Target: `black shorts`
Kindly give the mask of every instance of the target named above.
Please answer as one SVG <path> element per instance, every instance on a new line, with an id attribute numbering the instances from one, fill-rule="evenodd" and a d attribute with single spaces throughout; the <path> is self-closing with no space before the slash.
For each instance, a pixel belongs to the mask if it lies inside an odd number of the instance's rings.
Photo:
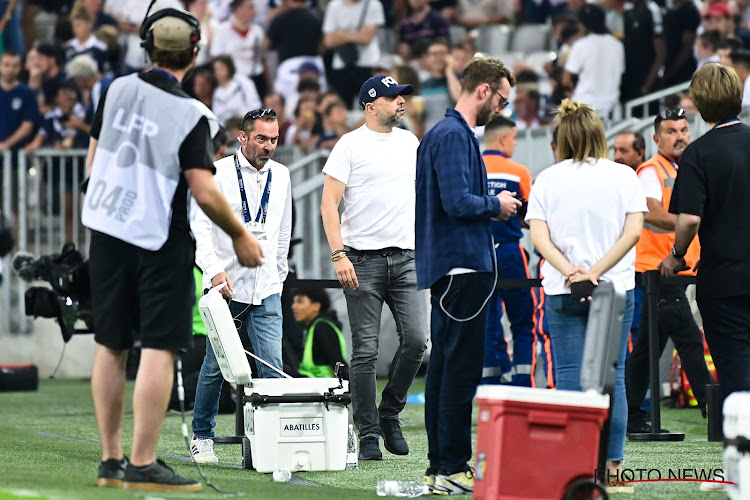
<path id="1" fill-rule="evenodd" d="M 161 249 L 154 251 L 145 250 L 100 232 L 92 231 L 89 263 L 95 335 L 96 342 L 112 349 L 121 350 L 130 349 L 135 337 L 140 338 L 142 347 L 173 351 L 182 351 L 190 345 L 192 333 L 192 310 L 195 303 L 195 289 L 193 272 L 195 251 L 194 241 L 188 236 L 178 239 L 170 238 Z"/>

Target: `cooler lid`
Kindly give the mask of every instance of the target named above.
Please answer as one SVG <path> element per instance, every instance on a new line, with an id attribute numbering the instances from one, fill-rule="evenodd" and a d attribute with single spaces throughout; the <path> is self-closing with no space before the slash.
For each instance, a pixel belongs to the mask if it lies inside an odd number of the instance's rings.
<path id="1" fill-rule="evenodd" d="M 335 378 L 256 378 L 251 380 L 245 390 L 247 394 L 255 393 L 263 395 L 275 396 L 286 395 L 321 395 L 330 389 L 339 386 L 339 380 Z M 336 395 L 348 391 L 348 381 L 344 380 L 342 389 L 335 390 Z"/>
<path id="2" fill-rule="evenodd" d="M 486 400 L 500 400 L 542 404 L 609 409 L 609 396 L 599 394 L 595 392 L 585 392 L 528 388 L 500 385 L 480 385 L 477 391 L 476 398 Z"/>

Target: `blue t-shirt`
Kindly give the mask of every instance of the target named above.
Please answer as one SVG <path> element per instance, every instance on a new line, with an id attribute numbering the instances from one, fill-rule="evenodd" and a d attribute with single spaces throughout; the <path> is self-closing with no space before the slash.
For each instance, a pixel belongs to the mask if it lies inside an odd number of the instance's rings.
<path id="1" fill-rule="evenodd" d="M 39 120 L 39 112 L 35 95 L 33 91 L 27 86 L 23 84 L 19 84 L 10 91 L 6 91 L 0 88 L 0 141 L 4 141 L 14 133 L 20 127 L 23 122 L 28 121 L 37 124 Z M 30 135 L 14 147 L 19 148 L 24 146 L 33 138 L 33 134 L 28 134 Z"/>

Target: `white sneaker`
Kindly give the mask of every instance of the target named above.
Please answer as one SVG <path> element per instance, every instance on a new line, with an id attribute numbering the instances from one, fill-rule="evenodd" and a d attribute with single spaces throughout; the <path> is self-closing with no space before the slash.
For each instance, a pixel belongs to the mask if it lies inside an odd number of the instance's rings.
<path id="1" fill-rule="evenodd" d="M 726 485 L 722 483 L 712 482 L 702 482 L 700 485 L 700 491 L 713 492 L 721 492 L 726 491 Z"/>
<path id="2" fill-rule="evenodd" d="M 213 450 L 213 440 L 209 438 L 198 438 L 194 436 L 191 441 L 191 452 L 194 458 L 195 462 L 202 464 L 218 464 L 218 459 Z"/>

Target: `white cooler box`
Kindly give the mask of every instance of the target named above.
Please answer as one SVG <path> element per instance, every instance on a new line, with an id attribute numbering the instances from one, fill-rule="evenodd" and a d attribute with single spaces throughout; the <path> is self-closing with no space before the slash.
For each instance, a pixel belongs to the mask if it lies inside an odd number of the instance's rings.
<path id="1" fill-rule="evenodd" d="M 723 409 L 724 420 L 723 425 L 723 431 L 725 440 L 724 459 L 725 463 L 724 480 L 735 483 L 726 487 L 729 500 L 750 500 L 750 392 L 736 392 L 729 395 L 724 402 Z"/>
<path id="2" fill-rule="evenodd" d="M 245 385 L 244 410 L 244 425 L 246 438 L 243 442 L 243 468 L 253 468 L 259 472 L 269 472 L 284 468 L 294 471 L 336 471 L 345 469 L 348 437 L 348 406 L 351 400 L 348 390 L 348 382 L 333 378 L 298 378 L 252 379 L 250 367 L 227 304 L 215 288 L 199 299 L 199 309 L 223 376 L 229 383 Z"/>

